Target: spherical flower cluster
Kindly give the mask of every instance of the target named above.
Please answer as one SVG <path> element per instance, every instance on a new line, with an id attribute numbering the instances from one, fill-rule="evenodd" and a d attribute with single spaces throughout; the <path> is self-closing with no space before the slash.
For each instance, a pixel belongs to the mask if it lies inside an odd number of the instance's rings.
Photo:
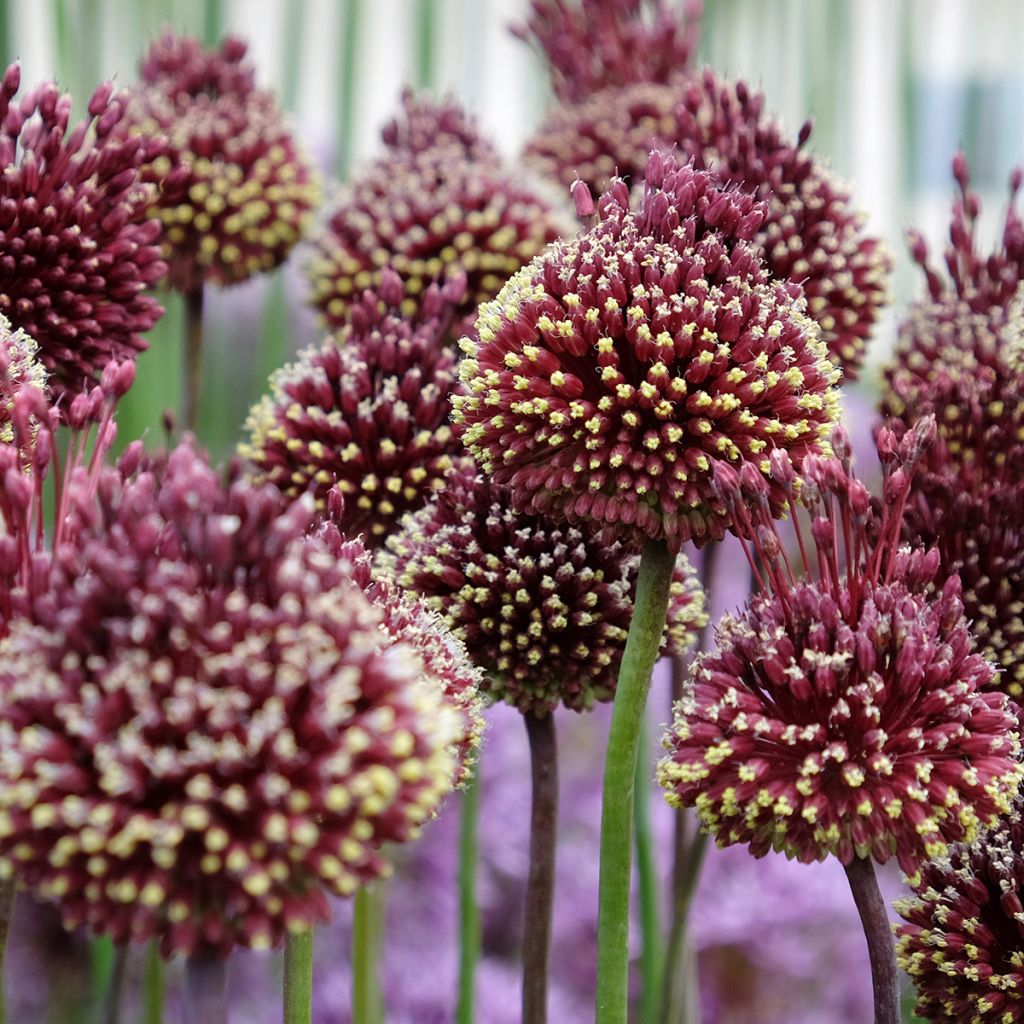
<path id="1" fill-rule="evenodd" d="M 438 487 L 460 446 L 449 425 L 448 395 L 456 383 L 455 353 L 445 342 L 453 311 L 452 297 L 461 298 L 463 283 L 457 279 L 442 291 L 432 286 L 424 300 L 417 323 L 403 318 L 373 291 L 365 294 L 338 337 L 301 352 L 297 360 L 272 375 L 271 393 L 252 409 L 246 425 L 251 437 L 239 453 L 252 464 L 256 478 L 272 482 L 290 499 L 310 492 L 323 511 L 330 489 L 337 487 L 346 500 L 338 526 L 349 536 L 362 532 L 368 543 L 378 545 L 405 512 L 420 507 Z M 401 301 L 401 283 L 387 272 L 380 292 L 396 303 Z"/>
<path id="2" fill-rule="evenodd" d="M 207 281 L 222 285 L 234 284 L 282 263 L 301 237 L 320 198 L 314 172 L 270 92 L 256 87 L 253 68 L 246 58 L 246 45 L 236 38 L 226 38 L 215 51 L 204 51 L 197 40 L 166 33 L 155 41 L 140 63 L 140 82 L 132 90 L 123 132 L 162 139 L 159 153 L 145 165 L 145 178 L 161 187 L 151 213 L 160 219 L 170 287 L 192 292 Z"/>
<path id="3" fill-rule="evenodd" d="M 506 279 L 563 232 L 563 225 L 547 202 L 500 167 L 488 146 L 466 142 L 463 127 L 451 133 L 462 142 L 444 136 L 435 147 L 392 145 L 392 150 L 348 184 L 315 243 L 316 253 L 308 267 L 313 302 L 331 329 L 342 326 L 351 306 L 364 289 L 378 286 L 384 266 L 394 268 L 404 285 L 403 313 L 414 315 L 430 283 L 465 276 L 466 286 L 457 314 L 470 326 L 478 304 L 494 297 Z M 389 139 L 416 138 L 421 134 L 418 125 L 432 117 L 439 123 L 455 124 L 457 111 L 450 105 L 432 111 L 425 100 L 417 106 L 406 105 L 405 114 L 384 136 Z"/>
<path id="4" fill-rule="evenodd" d="M 0 314 L 35 339 L 55 397 L 73 398 L 98 378 L 107 362 L 130 358 L 147 346 L 141 335 L 162 316 L 162 308 L 144 293 L 166 270 L 155 243 L 160 225 L 143 219 L 153 192 L 140 182 L 140 165 L 153 154 L 153 140 L 119 138 L 118 129 L 124 115 L 124 99 L 106 82 L 89 99 L 86 119 L 68 133 L 72 101 L 48 81 L 15 101 L 20 82 L 20 68 L 16 63 L 5 70 L 0 87 Z"/>
<path id="5" fill-rule="evenodd" d="M 820 449 L 837 411 L 836 371 L 813 322 L 804 316 L 797 286 L 769 282 L 756 250 L 747 243 L 762 220 L 760 207 L 744 192 L 718 186 L 710 175 L 653 153 L 640 211 L 630 213 L 626 187 L 620 181 L 601 200 L 599 222 L 582 236 L 553 245 L 508 282 L 495 301 L 480 307 L 479 342 L 466 338 L 460 372 L 467 394 L 453 397 L 454 418 L 475 458 L 497 482 L 511 485 L 515 507 L 608 526 L 624 537 L 665 539 L 675 546 L 691 537 L 698 545 L 723 536 L 734 520 L 713 492 L 716 465 L 749 465 L 769 479 L 770 451 L 788 450 L 796 463 Z M 770 482 L 772 508 L 781 510 L 784 494 Z"/>
<path id="6" fill-rule="evenodd" d="M 926 1021 L 972 1024 L 1018 1024 L 1024 1020 L 1024 825 L 1021 801 L 1018 797 L 1010 817 L 969 844 L 957 844 L 950 849 L 948 856 L 925 864 L 913 896 L 896 903 L 896 908 L 907 923 L 898 927 L 897 954 L 901 967 L 913 978 L 917 994 L 915 1013 Z"/>
<path id="7" fill-rule="evenodd" d="M 513 34 L 537 44 L 547 59 L 553 92 L 560 104 L 578 103 L 601 89 L 622 87 L 644 82 L 666 82 L 684 73 L 697 46 L 703 0 L 687 0 L 681 8 L 663 0 L 532 0 L 527 24 L 513 27 Z"/>
<path id="8" fill-rule="evenodd" d="M 68 926 L 87 924 L 120 942 L 158 936 L 164 953 L 228 952 L 233 945 L 267 946 L 327 915 L 326 890 L 345 896 L 386 869 L 379 845 L 412 838 L 457 778 L 466 709 L 449 700 L 413 644 L 395 642 L 381 629 L 382 617 L 326 544 L 308 536 L 312 502 L 294 502 L 283 515 L 273 488 L 255 488 L 240 480 L 226 488 L 187 442 L 150 470 L 132 472 L 141 452 L 133 447 L 120 469 L 101 473 L 96 502 L 71 494 L 67 539 L 36 566 L 26 616 L 14 624 L 0 651 L 0 867 L 58 903 Z"/>
<path id="9" fill-rule="evenodd" d="M 381 133 L 382 139 L 391 155 L 418 158 L 430 154 L 434 156 L 457 153 L 461 158 L 498 163 L 500 158 L 493 144 L 481 135 L 474 119 L 454 100 L 435 101 L 424 96 L 418 96 L 410 89 L 404 89 L 401 99 L 402 114 L 386 124 Z"/>
<path id="10" fill-rule="evenodd" d="M 1024 321 L 1019 303 L 1014 301 L 1024 263 L 1024 234 L 1014 200 L 1020 185 L 1020 173 L 1014 175 L 1001 242 L 990 256 L 979 253 L 975 234 L 981 204 L 970 190 L 967 166 L 961 153 L 953 162 L 960 193 L 955 203 L 945 261 L 951 272 L 948 282 L 930 267 L 924 239 L 914 234 L 912 252 L 927 276 L 929 297 L 916 303 L 902 325 L 892 364 L 886 369 L 880 410 L 897 432 L 909 429 L 924 416 L 935 415 L 939 438 L 926 454 L 921 470 L 915 476 L 906 522 L 906 537 L 938 547 L 944 573 L 959 575 L 963 585 L 965 607 L 985 655 L 1003 668 L 996 683 L 1017 699 L 1024 695 L 1024 549 L 1020 543 L 1024 502 L 1024 381 L 1012 357 L 1024 339 Z"/>
<path id="11" fill-rule="evenodd" d="M 20 329 L 14 329 L 8 319 L 0 312 L 0 444 L 13 444 L 15 440 L 15 398 L 22 389 L 30 388 L 42 395 L 46 394 L 46 372 L 38 357 L 38 347 L 33 339 Z"/>
<path id="12" fill-rule="evenodd" d="M 526 712 L 546 713 L 561 704 L 579 712 L 613 696 L 631 615 L 638 559 L 619 543 L 606 543 L 588 527 L 559 526 L 535 515 L 515 513 L 509 506 L 507 490 L 479 475 L 470 460 L 462 460 L 433 501 L 404 520 L 401 530 L 387 541 L 392 556 L 383 562 L 402 587 L 422 596 L 430 607 L 442 615 L 482 668 L 485 692 Z M 683 653 L 705 621 L 699 587 L 685 556 L 680 556 L 673 582 L 664 653 Z"/>
<path id="13" fill-rule="evenodd" d="M 579 104 L 555 109 L 525 149 L 526 160 L 544 175 L 567 184 L 577 176 L 593 188 L 603 189 L 615 174 L 634 181 L 641 179 L 648 152 L 653 148 L 675 149 L 726 182 L 733 182 L 767 204 L 762 230 L 754 237 L 772 277 L 793 280 L 804 286 L 810 316 L 820 324 L 834 359 L 852 379 L 862 362 L 866 339 L 888 297 L 887 276 L 892 264 L 880 241 L 863 233 L 864 217 L 852 207 L 850 193 L 828 169 L 803 149 L 811 130 L 808 122 L 793 141 L 765 111 L 763 95 L 750 92 L 744 83 L 723 81 L 709 70 L 680 82 L 647 83 L 599 92 Z"/>
<path id="14" fill-rule="evenodd" d="M 773 454 L 773 473 L 789 490 L 793 519 L 801 504 L 811 520 L 812 550 L 799 530 L 805 577 L 796 577 L 767 511 L 766 487 L 756 474 L 721 472 L 722 496 L 735 505 L 745 524 L 743 536 L 760 556 L 760 567 L 751 559 L 761 590 L 742 613 L 724 618 L 716 633 L 717 649 L 697 659 L 692 689 L 677 706 L 657 775 L 673 806 L 695 806 L 702 825 L 723 845 L 743 842 L 758 857 L 773 849 L 807 862 L 833 854 L 845 864 L 869 855 L 882 863 L 894 856 L 907 874 L 1007 811 L 1022 776 L 1015 714 L 1005 694 L 988 691 L 994 669 L 975 651 L 955 577 L 936 587 L 937 553 L 899 547 L 900 522 L 911 475 L 927 440 L 928 424 L 899 443 L 886 439 L 885 483 L 881 515 L 875 520 L 866 488 L 849 473 L 847 438 L 838 431 L 832 443 L 843 459 L 806 459 L 801 488 L 783 452 Z"/>

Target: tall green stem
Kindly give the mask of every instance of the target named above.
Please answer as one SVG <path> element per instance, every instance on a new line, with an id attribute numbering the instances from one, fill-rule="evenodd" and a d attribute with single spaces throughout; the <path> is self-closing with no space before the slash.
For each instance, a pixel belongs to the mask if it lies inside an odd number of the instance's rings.
<path id="1" fill-rule="evenodd" d="M 651 769 L 648 759 L 647 724 L 642 721 L 635 777 L 635 835 L 642 943 L 640 964 L 642 981 L 642 1001 L 641 1018 L 642 1024 L 654 1024 L 661 996 L 661 976 L 663 960 L 659 915 L 659 893 L 649 809 Z"/>
<path id="2" fill-rule="evenodd" d="M 185 344 L 184 351 L 183 411 L 183 426 L 185 430 L 194 432 L 197 425 L 202 378 L 203 320 L 203 289 L 201 285 L 185 294 L 186 314 Z"/>
<path id="3" fill-rule="evenodd" d="M 522 1024 L 547 1024 L 547 998 L 555 872 L 558 795 L 557 746 L 553 712 L 540 715 L 528 711 L 524 716 L 530 744 L 532 788 L 529 870 L 524 912 L 522 1007 Z"/>
<path id="4" fill-rule="evenodd" d="M 875 1024 L 899 1024 L 901 1017 L 899 979 L 892 932 L 871 859 L 857 857 L 845 868 L 867 941 L 872 977 Z"/>
<path id="5" fill-rule="evenodd" d="M 478 752 L 474 773 L 462 793 L 460 832 L 459 837 L 459 939 L 460 945 L 458 999 L 455 1024 L 474 1024 L 475 1012 L 475 973 L 480 954 L 481 932 L 480 912 L 476 897 L 476 884 L 478 853 L 477 831 L 479 814 L 480 768 Z"/>
<path id="6" fill-rule="evenodd" d="M 125 943 L 114 946 L 112 965 L 103 1002 L 102 1020 L 104 1024 L 120 1024 L 129 948 Z"/>
<path id="7" fill-rule="evenodd" d="M 312 1018 L 313 940 L 313 933 L 310 929 L 299 933 L 289 933 L 286 940 L 284 963 L 284 1024 L 311 1024 Z"/>
<path id="8" fill-rule="evenodd" d="M 626 1024 L 628 1011 L 629 919 L 635 774 L 640 733 L 652 673 L 666 619 L 670 584 L 675 558 L 664 541 L 647 541 L 641 556 L 633 615 L 618 679 L 605 762 L 601 831 L 596 1006 L 596 1024 Z"/>
<path id="9" fill-rule="evenodd" d="M 352 964 L 353 968 L 352 1011 L 353 1022 L 361 1024 L 381 1024 L 383 1017 L 383 999 L 379 976 L 381 943 L 383 931 L 383 884 L 378 882 L 362 888 L 356 893 L 354 911 Z"/>
<path id="10" fill-rule="evenodd" d="M 147 945 L 143 984 L 143 1024 L 162 1024 L 165 989 L 164 964 L 160 953 L 158 941 L 154 939 Z"/>

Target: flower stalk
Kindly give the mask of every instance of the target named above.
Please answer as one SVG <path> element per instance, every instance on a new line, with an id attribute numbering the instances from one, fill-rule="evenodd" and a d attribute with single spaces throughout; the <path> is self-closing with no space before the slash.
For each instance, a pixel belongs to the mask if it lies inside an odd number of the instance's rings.
<path id="1" fill-rule="evenodd" d="M 183 401 L 183 425 L 185 430 L 194 432 L 197 424 L 202 378 L 203 321 L 204 299 L 203 287 L 201 284 L 185 293 L 185 327 Z"/>
<path id="2" fill-rule="evenodd" d="M 289 932 L 285 947 L 284 974 L 284 1024 L 311 1024 L 312 1018 L 313 940 L 313 929 L 306 929 L 300 932 Z"/>
<path id="3" fill-rule="evenodd" d="M 476 897 L 476 883 L 478 856 L 478 842 L 477 835 L 480 794 L 480 770 L 479 754 L 472 776 L 468 781 L 462 793 L 458 855 L 459 859 L 459 967 L 456 1024 L 473 1024 L 475 1017 L 475 984 L 476 970 L 480 955 L 481 931 L 480 909 Z"/>
<path id="4" fill-rule="evenodd" d="M 355 895 L 352 957 L 353 973 L 352 1004 L 352 1019 L 363 1024 L 382 1024 L 383 999 L 380 983 L 379 968 L 383 920 L 383 894 L 378 884 L 361 888 Z"/>
<path id="5" fill-rule="evenodd" d="M 659 893 L 649 806 L 652 771 L 649 761 L 649 750 L 646 724 L 642 722 L 635 778 L 635 816 L 634 829 L 636 849 L 640 920 L 642 939 L 640 962 L 642 989 L 641 1020 L 646 1024 L 654 1024 L 661 990 L 661 976 L 664 964 L 659 909 Z"/>
<path id="6" fill-rule="evenodd" d="M 873 987 L 875 1024 L 899 1024 L 901 1017 L 899 981 L 897 964 L 891 929 L 871 858 L 855 857 L 845 868 L 849 882 L 867 940 Z"/>

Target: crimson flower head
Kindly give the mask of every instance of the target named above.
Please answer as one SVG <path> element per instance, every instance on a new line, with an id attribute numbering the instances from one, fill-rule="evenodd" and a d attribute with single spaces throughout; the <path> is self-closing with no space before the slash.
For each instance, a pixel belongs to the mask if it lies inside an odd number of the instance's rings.
<path id="1" fill-rule="evenodd" d="M 632 612 L 638 562 L 636 554 L 617 542 L 605 543 L 589 525 L 563 526 L 536 515 L 515 512 L 509 507 L 509 490 L 480 475 L 471 460 L 463 459 L 428 505 L 404 519 L 401 530 L 389 537 L 383 564 L 403 588 L 422 597 L 464 642 L 482 669 L 484 692 L 525 712 L 546 713 L 561 704 L 578 712 L 612 699 Z M 680 555 L 673 581 L 663 654 L 680 654 L 692 643 L 697 629 L 704 625 L 703 596 L 687 559 Z"/>
<path id="2" fill-rule="evenodd" d="M 368 544 L 377 546 L 405 512 L 421 507 L 438 487 L 461 446 L 449 426 L 449 394 L 456 383 L 455 354 L 446 341 L 456 303 L 461 300 L 465 281 L 456 278 L 441 289 L 431 285 L 415 322 L 402 317 L 395 307 L 401 302 L 402 285 L 393 272 L 385 271 L 379 293 L 368 291 L 350 313 L 348 322 L 336 337 L 300 353 L 296 361 L 277 371 L 270 380 L 271 390 L 251 412 L 246 425 L 251 437 L 239 453 L 252 464 L 255 479 L 273 483 L 290 499 L 310 492 L 323 512 L 331 489 L 337 488 L 345 500 L 337 524 L 346 535 L 363 534 Z"/>
<path id="3" fill-rule="evenodd" d="M 888 296 L 887 278 L 892 264 L 880 241 L 864 232 L 864 217 L 853 205 L 848 188 L 804 147 L 812 131 L 809 121 L 793 140 L 765 110 L 764 97 L 741 82 L 728 82 L 708 70 L 675 80 L 651 81 L 601 91 L 577 103 L 555 108 L 526 147 L 525 158 L 540 173 L 566 185 L 578 176 L 593 189 L 603 189 L 615 174 L 635 183 L 641 179 L 650 149 L 676 150 L 725 182 L 733 183 L 765 203 L 764 223 L 753 238 L 772 277 L 801 283 L 806 296 L 808 314 L 819 323 L 833 358 L 850 380 L 855 378 L 863 359 L 866 341 Z"/>
<path id="4" fill-rule="evenodd" d="M 403 314 L 414 316 L 430 284 L 463 277 L 467 283 L 456 314 L 467 330 L 479 303 L 494 297 L 507 278 L 562 233 L 563 225 L 546 200 L 502 168 L 489 144 L 473 138 L 474 126 L 454 105 L 433 106 L 426 100 L 415 102 L 407 98 L 401 116 L 384 131 L 389 151 L 345 187 L 323 230 L 314 240 L 316 252 L 307 269 L 312 289 L 312 300 L 331 329 L 342 327 L 351 307 L 365 289 L 378 287 L 384 267 L 395 270 L 404 287 Z M 434 146 L 423 146 L 424 125 L 432 121 L 439 126 L 439 138 Z"/>
<path id="5" fill-rule="evenodd" d="M 365 596 L 352 566 L 324 541 L 310 536 L 312 501 L 294 502 L 283 514 L 275 491 L 239 480 L 226 487 L 187 441 L 162 460 L 140 466 L 141 448 L 132 446 L 117 469 L 101 470 L 94 501 L 83 488 L 69 494 L 65 540 L 35 561 L 24 616 L 13 623 L 0 653 L 0 869 L 58 903 L 68 926 L 87 924 L 120 942 L 158 937 L 164 953 L 229 952 L 235 944 L 262 947 L 280 942 L 286 929 L 304 929 L 327 914 L 326 891 L 346 896 L 387 869 L 378 847 L 412 838 L 459 776 L 468 706 L 449 697 L 459 688 L 435 675 L 437 668 Z"/>
<path id="6" fill-rule="evenodd" d="M 1018 796 L 1010 816 L 969 843 L 953 845 L 947 856 L 925 863 L 913 895 L 894 905 L 906 922 L 897 928 L 897 956 L 901 967 L 910 975 L 916 990 L 915 1014 L 928 1022 L 969 1021 L 973 1024 L 1020 1024 L 1024 1019 L 1024 876 L 1024 807 Z"/>
<path id="7" fill-rule="evenodd" d="M 673 544 L 719 539 L 734 523 L 734 515 L 721 501 L 714 484 L 718 465 L 748 466 L 765 479 L 772 510 L 782 512 L 786 496 L 769 473 L 772 450 L 790 451 L 797 466 L 806 455 L 822 451 L 838 408 L 837 375 L 795 285 L 770 282 L 751 240 L 764 211 L 747 193 L 719 185 L 712 176 L 656 152 L 647 166 L 645 193 L 638 211 L 630 211 L 627 187 L 619 181 L 600 199 L 598 222 L 586 234 L 554 244 L 511 279 L 493 302 L 482 305 L 477 325 L 479 340 L 465 338 L 460 373 L 466 392 L 453 398 L 454 418 L 466 444 L 486 473 L 511 490 L 514 507 L 569 520 L 606 526 L 634 543 L 650 536 Z"/>
<path id="8" fill-rule="evenodd" d="M 132 358 L 147 345 L 141 336 L 162 316 L 162 308 L 144 292 L 165 272 L 156 243 L 160 225 L 144 218 L 154 192 L 140 180 L 140 165 L 153 154 L 153 140 L 121 138 L 118 130 L 125 113 L 125 96 L 114 94 L 110 82 L 100 86 L 89 100 L 86 119 L 69 131 L 72 100 L 49 81 L 15 100 L 20 84 L 20 67 L 13 63 L 0 78 L 0 314 L 35 340 L 55 398 L 69 401 L 96 383 L 108 363 Z"/>
<path id="9" fill-rule="evenodd" d="M 159 150 L 145 165 L 145 178 L 159 186 L 159 195 L 150 212 L 160 220 L 170 286 L 181 291 L 192 291 L 207 281 L 227 286 L 272 269 L 285 260 L 302 235 L 320 196 L 313 169 L 271 93 L 257 87 L 245 43 L 229 36 L 213 51 L 205 51 L 197 40 L 166 32 L 154 42 L 140 64 L 140 81 L 132 90 L 122 133 L 161 139 Z"/>
<path id="10" fill-rule="evenodd" d="M 386 124 L 381 133 L 382 139 L 391 155 L 410 158 L 457 153 L 464 159 L 499 162 L 498 152 L 489 140 L 482 136 L 473 118 L 455 100 L 435 101 L 424 95 L 418 96 L 407 87 L 401 97 L 402 113 Z"/>
<path id="11" fill-rule="evenodd" d="M 940 578 L 938 552 L 900 547 L 901 522 L 912 475 L 935 424 L 927 420 L 897 443 L 889 431 L 880 436 L 885 484 L 880 514 L 875 515 L 866 487 L 850 473 L 848 439 L 840 429 L 832 438 L 837 458 L 805 460 L 800 488 L 785 452 L 772 454 L 772 476 L 787 489 L 804 572 L 797 576 L 770 516 L 766 484 L 758 474 L 723 467 L 718 479 L 724 501 L 735 506 L 760 591 L 739 615 L 724 617 L 716 633 L 717 649 L 697 658 L 691 689 L 677 706 L 657 775 L 673 806 L 694 806 L 703 826 L 723 845 L 743 842 L 757 857 L 773 849 L 807 862 L 833 854 L 847 865 L 856 857 L 895 858 L 908 875 L 1007 812 L 1022 775 L 1015 709 L 1005 695 L 989 689 L 995 669 L 977 652 L 963 609 L 958 578 Z M 801 515 L 810 519 L 810 539 L 799 525 Z"/>
<path id="12" fill-rule="evenodd" d="M 986 656 L 1003 670 L 995 682 L 1018 700 L 1024 693 L 1024 548 L 1021 544 L 1024 502 L 1024 382 L 1017 359 L 1024 344 L 1024 322 L 1019 302 L 1014 300 L 1024 268 L 1024 233 L 1015 201 L 1021 175 L 1015 172 L 1001 240 L 989 256 L 980 252 L 975 236 L 980 203 L 970 188 L 966 162 L 960 153 L 953 162 L 958 186 L 946 256 L 948 279 L 930 266 L 922 237 L 912 234 L 912 253 L 927 275 L 928 297 L 916 303 L 901 328 L 892 363 L 887 368 L 880 410 L 897 433 L 909 430 L 926 415 L 935 416 L 939 434 L 914 478 L 905 527 L 906 538 L 938 547 L 944 573 L 960 575 L 965 607 Z"/>

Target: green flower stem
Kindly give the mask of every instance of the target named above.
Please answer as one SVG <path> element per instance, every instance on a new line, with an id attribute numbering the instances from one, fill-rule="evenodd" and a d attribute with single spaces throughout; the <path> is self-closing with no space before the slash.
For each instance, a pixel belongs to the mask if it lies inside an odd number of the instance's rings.
<path id="1" fill-rule="evenodd" d="M 646 724 L 642 720 L 635 777 L 635 818 L 634 823 L 642 941 L 640 964 L 642 981 L 642 1001 L 640 1021 L 644 1024 L 654 1024 L 661 994 L 661 974 L 663 966 L 663 955 L 659 917 L 659 892 L 650 819 L 650 781 L 652 772 L 648 757 L 649 752 Z"/>
<path id="2" fill-rule="evenodd" d="M 183 429 L 194 432 L 197 425 L 202 377 L 203 319 L 203 287 L 201 285 L 186 294 L 185 299 L 186 310 L 185 329 L 183 396 Z"/>
<path id="3" fill-rule="evenodd" d="M 160 953 L 158 941 L 154 939 L 147 945 L 143 981 L 143 1024 L 163 1024 L 163 1009 L 165 994 L 165 982 L 164 963 Z"/>
<path id="4" fill-rule="evenodd" d="M 473 774 L 461 794 L 461 815 L 459 839 L 459 939 L 460 947 L 458 993 L 456 1024 L 473 1024 L 475 1016 L 475 973 L 480 954 L 481 932 L 480 912 L 476 897 L 476 884 L 478 853 L 477 831 L 479 812 L 480 782 L 479 751 Z"/>
<path id="5" fill-rule="evenodd" d="M 522 1008 L 522 1024 L 547 1024 L 547 998 L 555 872 L 558 796 L 557 743 L 553 713 L 539 714 L 529 712 L 524 715 L 530 745 L 532 787 L 529 870 L 524 910 Z"/>
<path id="6" fill-rule="evenodd" d="M 871 968 L 874 1000 L 874 1024 L 900 1024 L 901 1016 L 899 978 L 892 932 L 871 859 L 856 857 L 845 869 L 866 937 Z"/>
<path id="7" fill-rule="evenodd" d="M 284 962 L 284 1024 L 311 1024 L 312 1018 L 313 940 L 313 930 L 309 929 L 299 933 L 289 932 L 286 940 Z"/>
<path id="8" fill-rule="evenodd" d="M 196 954 L 187 959 L 185 971 L 185 1024 L 227 1024 L 226 973 L 226 959 L 212 954 Z"/>
<path id="9" fill-rule="evenodd" d="M 352 962 L 353 968 L 352 1013 L 353 1022 L 361 1024 L 381 1024 L 383 1017 L 383 998 L 381 990 L 379 972 L 380 950 L 383 931 L 383 890 L 380 882 L 359 889 L 355 895 Z"/>
<path id="10" fill-rule="evenodd" d="M 5 1017 L 5 1005 L 4 970 L 6 949 L 15 900 L 16 884 L 12 879 L 0 883 L 0 1024 L 3 1024 Z"/>
<path id="11" fill-rule="evenodd" d="M 103 1007 L 102 1018 L 103 1024 L 118 1024 L 121 1020 L 121 1011 L 126 975 L 127 962 L 129 949 L 126 943 L 114 946 L 112 963 L 108 981 L 103 999 Z"/>
<path id="12" fill-rule="evenodd" d="M 596 1006 L 596 1024 L 627 1024 L 629 953 L 628 947 L 633 821 L 633 801 L 638 744 L 652 673 L 667 615 L 669 590 L 675 557 L 664 541 L 647 541 L 641 556 L 634 610 L 618 679 L 605 762 L 601 831 Z"/>

